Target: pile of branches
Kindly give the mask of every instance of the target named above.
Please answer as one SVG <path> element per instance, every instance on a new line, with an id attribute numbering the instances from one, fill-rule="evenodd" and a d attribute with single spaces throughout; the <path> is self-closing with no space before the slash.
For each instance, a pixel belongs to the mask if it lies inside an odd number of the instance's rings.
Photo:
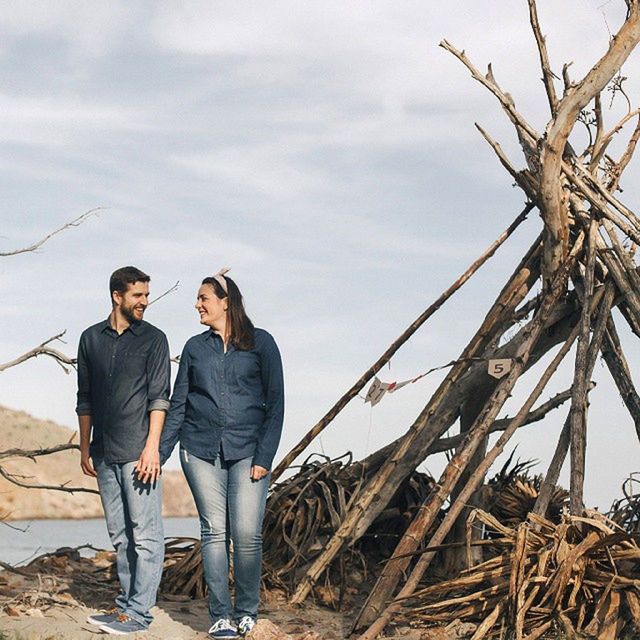
<path id="1" fill-rule="evenodd" d="M 165 555 L 163 572 L 161 584 L 161 590 L 164 595 L 170 594 L 184 596 L 196 599 L 204 598 L 206 592 L 203 565 L 201 561 L 201 544 L 200 540 L 188 537 L 175 537 L 167 539 L 165 546 Z"/>
<path id="2" fill-rule="evenodd" d="M 264 575 L 267 583 L 290 592 L 309 565 L 322 551 L 343 522 L 345 515 L 359 497 L 361 489 L 375 471 L 375 467 L 351 462 L 351 453 L 332 460 L 323 456 L 312 456 L 303 463 L 295 475 L 272 487 L 267 503 L 264 525 Z M 357 544 L 343 551 L 334 561 L 325 575 L 325 586 L 340 595 L 330 598 L 331 604 L 339 606 L 349 577 L 355 573 L 361 581 L 382 561 L 389 557 L 422 503 L 433 487 L 435 481 L 427 474 L 415 471 L 400 487 L 386 508 L 372 524 Z"/>
<path id="3" fill-rule="evenodd" d="M 418 627 L 449 623 L 457 619 L 478 624 L 472 639 L 503 637 L 508 629 L 517 640 L 542 638 L 547 632 L 558 630 L 571 639 L 580 634 L 606 640 L 624 637 L 637 637 L 640 632 L 640 568 L 640 548 L 634 538 L 599 512 L 587 511 L 585 517 L 567 516 L 558 525 L 534 514 L 515 528 L 505 526 L 485 511 L 475 510 L 468 520 L 467 545 L 471 545 L 471 528 L 480 523 L 491 536 L 492 557 L 455 578 L 427 587 L 400 601 L 399 619 Z"/>
<path id="4" fill-rule="evenodd" d="M 513 452 L 498 473 L 489 480 L 486 486 L 488 495 L 487 500 L 489 506 L 487 510 L 503 525 L 514 527 L 525 521 L 534 508 L 539 496 L 544 479 L 542 475 L 531 475 L 530 470 L 535 465 L 535 461 L 518 461 L 512 464 Z M 555 524 L 560 522 L 562 514 L 568 510 L 569 504 L 569 492 L 561 486 L 554 486 L 551 490 L 549 503 L 543 516 Z"/>

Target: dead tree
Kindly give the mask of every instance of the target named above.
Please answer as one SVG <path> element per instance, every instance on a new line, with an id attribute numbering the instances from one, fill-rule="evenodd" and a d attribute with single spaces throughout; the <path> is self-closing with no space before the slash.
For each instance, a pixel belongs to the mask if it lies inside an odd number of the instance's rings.
<path id="1" fill-rule="evenodd" d="M 519 170 L 495 140 L 478 124 L 478 129 L 526 197 L 525 212 L 536 207 L 542 219 L 542 231 L 505 284 L 479 328 L 405 435 L 360 464 L 378 460 L 379 466 L 341 518 L 340 525 L 298 583 L 291 602 L 302 603 L 337 556 L 357 542 L 385 508 L 400 485 L 435 448 L 445 433 L 461 416 L 461 407 L 469 409 L 461 418 L 465 429 L 456 439 L 457 450 L 396 547 L 353 625 L 355 629 L 365 629 L 361 639 L 373 640 L 398 608 L 393 597 L 406 598 L 412 594 L 435 552 L 416 553 L 419 548 L 438 548 L 509 438 L 526 420 L 534 403 L 573 343 L 577 343 L 569 414 L 535 511 L 543 514 L 547 494 L 568 451 L 571 456 L 570 506 L 574 516 L 582 515 L 588 393 L 592 368 L 601 352 L 638 429 L 640 425 L 640 404 L 610 310 L 617 307 L 633 332 L 640 337 L 640 278 L 635 261 L 635 248 L 640 242 L 640 219 L 619 199 L 619 185 L 640 138 L 640 110 L 632 109 L 610 129 L 606 129 L 601 94 L 609 86 L 620 87 L 620 69 L 640 40 L 640 0 L 626 0 L 627 15 L 605 52 L 580 81 L 571 81 L 566 64 L 561 75 L 565 85 L 558 90 L 538 18 L 535 0 L 528 0 L 530 22 L 538 52 L 550 115 L 543 133 L 536 131 L 517 108 L 511 96 L 498 83 L 491 67 L 483 75 L 465 54 L 444 40 L 440 45 L 467 68 L 472 77 L 493 94 L 516 130 L 524 155 L 525 167 Z M 352 387 L 281 463 L 274 476 L 278 476 L 413 333 L 459 288 L 460 279 L 419 318 Z M 485 453 L 484 444 L 502 406 L 521 376 L 557 345 L 561 347 L 540 378 L 531 395 L 508 425 L 493 448 Z M 611 142 L 636 118 L 638 122 L 618 159 L 611 156 Z M 579 154 L 569 141 L 578 123 L 587 125 L 590 142 Z M 487 375 L 487 360 L 509 359 L 509 374 L 498 380 Z M 481 638 L 502 615 L 513 615 L 497 607 L 483 625 Z M 448 516 L 433 530 L 441 505 L 452 495 Z M 532 293 L 541 280 L 541 294 Z"/>

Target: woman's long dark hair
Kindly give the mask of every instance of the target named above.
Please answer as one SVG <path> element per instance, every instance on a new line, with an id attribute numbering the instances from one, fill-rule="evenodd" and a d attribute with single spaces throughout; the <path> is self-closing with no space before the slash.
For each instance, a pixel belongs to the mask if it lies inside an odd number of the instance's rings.
<path id="1" fill-rule="evenodd" d="M 253 349 L 255 345 L 254 326 L 252 322 L 246 313 L 241 292 L 233 280 L 227 276 L 222 276 L 225 280 L 227 284 L 228 294 L 223 288 L 219 282 L 213 277 L 207 277 L 203 279 L 202 284 L 208 284 L 213 287 L 215 295 L 221 299 L 228 298 L 227 319 L 228 340 L 236 349 L 247 351 Z"/>

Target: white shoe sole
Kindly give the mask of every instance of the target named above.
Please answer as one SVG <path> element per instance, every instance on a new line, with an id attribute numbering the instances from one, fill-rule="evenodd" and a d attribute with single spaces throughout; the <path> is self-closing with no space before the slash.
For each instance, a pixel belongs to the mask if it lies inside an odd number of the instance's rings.
<path id="1" fill-rule="evenodd" d="M 148 630 L 148 628 L 142 629 L 135 631 L 119 631 L 109 627 L 106 623 L 99 627 L 105 633 L 113 635 L 129 635 L 141 633 L 146 633 Z"/>

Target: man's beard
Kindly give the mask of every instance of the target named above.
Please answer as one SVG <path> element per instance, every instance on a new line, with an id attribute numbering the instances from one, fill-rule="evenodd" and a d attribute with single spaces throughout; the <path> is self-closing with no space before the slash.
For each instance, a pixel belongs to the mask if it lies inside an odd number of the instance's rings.
<path id="1" fill-rule="evenodd" d="M 121 306 L 121 313 L 126 320 L 131 324 L 140 321 L 134 314 L 134 309 L 136 305 L 130 306 Z M 142 314 L 144 316 L 144 309 Z"/>

